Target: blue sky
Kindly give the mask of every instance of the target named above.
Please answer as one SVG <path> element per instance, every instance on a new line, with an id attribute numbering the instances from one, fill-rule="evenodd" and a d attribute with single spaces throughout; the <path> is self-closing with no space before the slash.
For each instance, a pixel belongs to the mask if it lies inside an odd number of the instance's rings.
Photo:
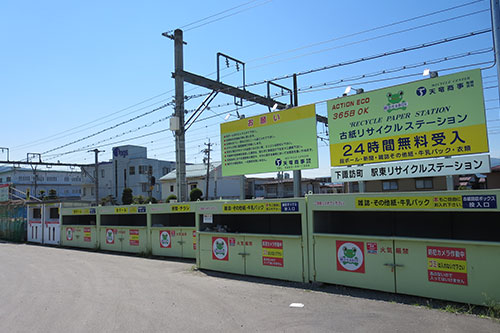
<path id="1" fill-rule="evenodd" d="M 0 106 L 3 122 L 0 146 L 9 148 L 11 160 L 25 159 L 27 153 L 43 153 L 43 160 L 92 164 L 94 156 L 86 151 L 97 147 L 106 151 L 99 156 L 103 160 L 111 159 L 111 146 L 134 144 L 148 147 L 148 157 L 175 161 L 174 140 L 166 119 L 174 111 L 170 106 L 119 126 L 115 125 L 170 102 L 173 97 L 173 42 L 160 34 L 231 8 L 241 6 L 208 20 L 218 20 L 200 27 L 196 24 L 185 27 L 184 70 L 214 78 L 217 52 L 223 52 L 247 63 L 246 82 L 251 83 L 347 61 L 490 28 L 489 1 L 322 1 L 287 1 L 283 0 L 221 1 L 17 1 L 3 0 L 0 5 Z M 349 85 L 370 90 L 420 79 L 424 68 L 438 70 L 442 75 L 473 68 L 482 68 L 490 151 L 493 157 L 500 157 L 500 115 L 496 66 L 491 68 L 493 57 L 491 32 L 477 36 L 361 63 L 299 76 L 298 85 L 302 90 L 298 98 L 301 105 L 317 103 L 317 112 L 326 116 L 326 100 L 340 96 L 348 83 L 331 86 L 327 90 L 306 89 L 311 86 L 390 69 L 399 69 L 393 73 L 350 81 Z M 203 162 L 201 151 L 208 140 L 214 143 L 214 156 L 220 156 L 219 125 L 227 114 L 234 111 L 232 97 L 220 95 L 186 134 L 187 162 Z M 326 140 L 318 140 L 321 169 L 304 172 L 306 176 L 329 175 L 329 152 Z M 237 85 L 241 79 L 233 66 L 223 71 L 225 83 Z M 251 106 L 239 111 L 249 116 L 267 112 L 267 107 Z M 205 94 L 205 89 L 185 84 L 185 95 Z M 187 111 L 196 108 L 203 98 L 194 98 L 186 102 Z M 253 92 L 265 95 L 265 84 L 248 88 Z M 436 64 L 416 66 L 400 71 L 403 66 L 415 65 L 434 59 Z M 318 136 L 327 139 L 326 129 L 318 123 Z M 277 82 L 291 87 L 291 78 Z M 101 131 L 102 133 L 87 139 L 82 138 Z M 459 59 L 442 60 L 459 54 Z"/>

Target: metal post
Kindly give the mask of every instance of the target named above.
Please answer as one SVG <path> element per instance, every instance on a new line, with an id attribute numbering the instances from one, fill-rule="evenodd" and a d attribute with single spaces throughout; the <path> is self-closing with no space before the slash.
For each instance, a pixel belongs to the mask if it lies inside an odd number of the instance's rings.
<path id="1" fill-rule="evenodd" d="M 245 185 L 246 179 L 244 175 L 241 175 L 240 178 L 240 199 L 243 200 L 246 198 L 245 191 Z"/>
<path id="2" fill-rule="evenodd" d="M 100 152 L 102 152 L 97 149 L 92 150 L 95 154 L 95 203 L 97 207 L 99 204 L 99 184 L 98 161 L 98 153 Z"/>
<path id="3" fill-rule="evenodd" d="M 301 170 L 294 170 L 293 173 L 293 181 L 294 197 L 301 197 L 302 193 L 301 188 Z M 298 106 L 298 94 L 297 79 L 297 75 L 293 73 L 293 94 L 294 98 L 293 99 L 293 103 L 295 107 Z"/>
<path id="4" fill-rule="evenodd" d="M 175 131 L 176 151 L 176 173 L 177 195 L 178 201 L 181 202 L 187 201 L 187 188 L 186 177 L 185 154 L 185 144 L 184 121 L 184 79 L 182 75 L 183 69 L 183 31 L 177 28 L 174 32 L 174 46 L 175 68 L 175 115 L 179 120 L 179 129 Z"/>
<path id="5" fill-rule="evenodd" d="M 492 27 L 493 39 L 495 55 L 495 59 L 497 68 L 497 76 L 498 82 L 500 82 L 500 9 L 499 0 L 491 0 L 491 5 Z M 498 89 L 499 96 L 500 98 L 500 85 L 499 83 Z"/>

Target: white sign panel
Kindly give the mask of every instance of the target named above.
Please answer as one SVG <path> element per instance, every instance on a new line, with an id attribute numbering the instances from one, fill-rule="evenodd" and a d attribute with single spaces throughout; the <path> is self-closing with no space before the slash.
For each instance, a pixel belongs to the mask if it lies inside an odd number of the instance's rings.
<path id="1" fill-rule="evenodd" d="M 466 174 L 485 173 L 491 172 L 490 159 L 488 154 L 478 155 L 444 158 L 408 161 L 392 163 L 376 164 L 348 167 L 331 168 L 332 182 L 350 182 L 380 180 L 404 178 L 416 178 Z"/>
<path id="2" fill-rule="evenodd" d="M 213 223 L 213 214 L 203 214 L 203 223 L 205 223 L 209 224 Z"/>

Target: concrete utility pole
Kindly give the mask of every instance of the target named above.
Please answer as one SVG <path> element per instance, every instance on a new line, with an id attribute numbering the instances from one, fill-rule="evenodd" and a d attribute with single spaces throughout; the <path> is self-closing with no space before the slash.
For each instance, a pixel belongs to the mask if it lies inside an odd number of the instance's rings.
<path id="1" fill-rule="evenodd" d="M 99 172 L 98 165 L 99 165 L 98 160 L 98 155 L 100 152 L 104 152 L 105 151 L 101 151 L 96 148 L 96 149 L 88 151 L 90 152 L 94 152 L 95 156 L 95 180 L 94 178 L 95 184 L 95 205 L 98 206 L 99 204 L 99 177 L 98 170 Z"/>
<path id="2" fill-rule="evenodd" d="M 208 200 L 209 187 L 210 173 L 210 152 L 212 151 L 211 147 L 215 144 L 211 143 L 210 142 L 210 138 L 207 145 L 207 143 L 203 143 L 208 147 L 206 148 L 202 151 L 206 156 L 203 160 L 207 165 L 206 180 L 205 199 L 206 200 Z"/>
<path id="3" fill-rule="evenodd" d="M 185 154 L 185 142 L 184 119 L 184 88 L 183 65 L 183 31 L 177 28 L 174 32 L 174 39 L 175 83 L 175 117 L 177 117 L 179 124 L 179 129 L 175 131 L 176 155 L 176 173 L 177 197 L 179 202 L 183 202 L 187 201 L 187 186 L 186 177 Z"/>
<path id="4" fill-rule="evenodd" d="M 500 0 L 491 0 L 491 6 L 492 26 L 493 40 L 497 70 L 497 78 L 498 82 L 500 83 L 500 5 L 499 4 Z M 499 83 L 498 89 L 498 94 L 500 98 L 500 85 Z"/>
<path id="5" fill-rule="evenodd" d="M 301 186 L 301 170 L 294 170 L 293 173 L 293 181 L 294 197 L 299 197 L 302 195 Z M 293 106 L 296 107 L 298 106 L 298 92 L 297 79 L 297 75 L 293 73 Z"/>

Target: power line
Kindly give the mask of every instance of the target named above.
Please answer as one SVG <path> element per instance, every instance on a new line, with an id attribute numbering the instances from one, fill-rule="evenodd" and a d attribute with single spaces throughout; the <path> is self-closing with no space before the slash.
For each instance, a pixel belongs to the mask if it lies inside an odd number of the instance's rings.
<path id="1" fill-rule="evenodd" d="M 427 18 L 431 16 L 449 11 L 481 2 L 484 0 L 477 0 L 470 2 L 464 4 L 455 6 L 432 12 L 395 22 L 387 24 L 353 33 L 318 42 L 310 44 L 296 48 L 257 58 L 252 59 L 246 62 L 248 63 L 270 58 L 284 54 L 289 53 L 295 52 L 300 50 L 313 47 L 348 38 L 375 31 L 405 23 L 423 18 Z"/>

